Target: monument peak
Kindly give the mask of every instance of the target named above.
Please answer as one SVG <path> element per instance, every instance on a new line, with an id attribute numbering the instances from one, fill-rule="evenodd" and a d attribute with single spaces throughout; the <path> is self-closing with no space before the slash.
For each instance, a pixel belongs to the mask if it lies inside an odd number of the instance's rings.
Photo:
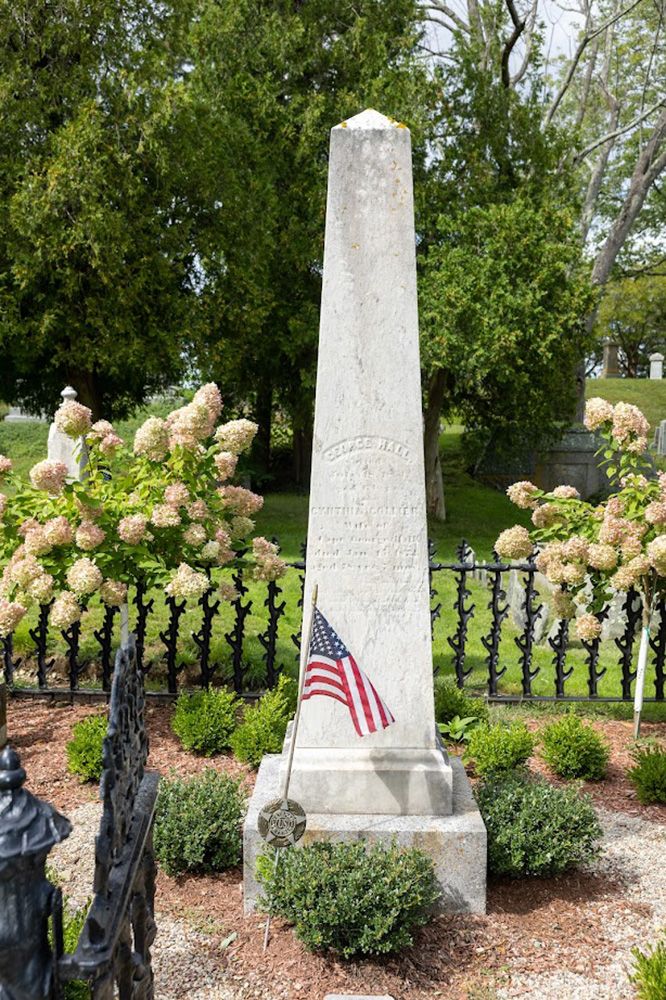
<path id="1" fill-rule="evenodd" d="M 405 130 L 406 126 L 392 119 L 387 117 L 374 109 L 369 108 L 349 119 L 347 119 L 335 126 L 334 131 L 338 129 L 346 129 L 362 131 L 391 130 L 398 128 Z"/>

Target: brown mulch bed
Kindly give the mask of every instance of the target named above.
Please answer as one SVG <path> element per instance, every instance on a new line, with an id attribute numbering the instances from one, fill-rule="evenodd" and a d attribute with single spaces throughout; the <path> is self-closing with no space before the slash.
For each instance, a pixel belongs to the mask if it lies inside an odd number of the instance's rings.
<path id="1" fill-rule="evenodd" d="M 666 822 L 666 805 L 654 804 L 648 806 L 639 804 L 633 785 L 625 774 L 632 765 L 633 723 L 628 721 L 604 720 L 590 723 L 610 745 L 610 758 L 607 776 L 601 781 L 587 781 L 582 784 L 583 791 L 590 795 L 596 805 L 609 811 L 615 811 L 659 822 Z M 666 723 L 643 723 L 641 727 L 641 739 L 656 738 L 666 743 Z M 567 784 L 553 776 L 538 754 L 530 761 L 531 769 L 545 775 L 555 784 Z M 537 733 L 544 723 L 529 722 L 528 727 Z"/>
<path id="2" fill-rule="evenodd" d="M 400 1000 L 422 1000 L 439 997 L 454 1000 L 483 995 L 483 983 L 506 983 L 510 972 L 566 969 L 588 974 L 612 952 L 613 943 L 605 934 L 605 913 L 625 914 L 628 921 L 645 914 L 645 906 L 626 898 L 621 880 L 583 872 L 546 880 L 498 881 L 489 883 L 488 916 L 439 917 L 420 932 L 415 946 L 397 957 L 349 962 L 309 954 L 284 924 L 274 921 L 269 949 L 263 953 L 264 918 L 243 916 L 241 874 L 237 869 L 215 877 L 170 878 L 160 872 L 158 879 L 158 911 L 164 915 L 182 919 L 209 936 L 227 982 L 256 986 L 256 995 L 291 1000 L 317 1000 L 328 992 L 386 993 Z M 96 797 L 96 788 L 81 784 L 67 773 L 65 747 L 74 722 L 101 709 L 31 700 L 11 700 L 8 710 L 9 739 L 19 750 L 31 790 L 65 813 Z M 611 764 L 607 780 L 583 786 L 600 807 L 666 824 L 666 806 L 640 806 L 624 773 L 631 762 L 632 728 L 629 722 L 606 721 L 594 723 L 611 744 Z M 171 705 L 151 704 L 147 711 L 150 742 L 149 765 L 165 775 L 173 771 L 184 777 L 210 766 L 243 779 L 251 788 L 253 773 L 228 755 L 206 760 L 183 751 L 170 729 Z M 665 725 L 644 725 L 643 736 L 664 737 Z M 531 763 L 534 770 L 549 774 L 538 756 Z"/>
<path id="3" fill-rule="evenodd" d="M 608 903 L 617 912 L 631 913 L 632 906 L 622 901 L 622 884 L 597 875 L 577 873 L 572 876 L 522 882 L 498 881 L 489 885 L 487 917 L 464 915 L 437 918 L 419 932 L 414 947 L 395 957 L 348 962 L 310 954 L 295 938 L 290 928 L 280 921 L 273 921 L 268 952 L 263 952 L 264 917 L 243 917 L 240 872 L 229 872 L 220 877 L 170 878 L 161 873 L 158 878 L 158 897 L 165 912 L 207 928 L 222 940 L 235 931 L 238 936 L 219 954 L 231 977 L 246 982 L 286 984 L 288 1000 L 309 1000 L 314 996 L 312 984 L 316 982 L 316 997 L 322 997 L 328 992 L 374 992 L 408 1000 L 442 997 L 452 1000 L 467 999 L 471 985 L 479 985 L 491 977 L 495 985 L 506 978 L 506 970 L 518 971 L 537 967 L 542 972 L 564 966 L 580 972 L 590 972 L 603 952 L 614 945 L 604 935 L 602 912 L 588 908 L 591 901 Z"/>
<path id="4" fill-rule="evenodd" d="M 103 705 L 72 704 L 31 698 L 11 700 L 8 707 L 8 733 L 10 741 L 18 751 L 28 776 L 27 785 L 33 793 L 48 800 L 58 809 L 65 812 L 97 797 L 97 787 L 82 783 L 68 772 L 65 746 L 70 738 L 73 725 L 82 718 L 104 711 Z M 172 705 L 149 704 L 147 708 L 147 728 L 150 742 L 149 766 L 165 776 L 171 775 L 188 776 L 208 768 L 213 768 L 242 779 L 250 790 L 254 782 L 253 772 L 230 755 L 211 758 L 198 757 L 184 750 L 170 728 L 170 721 L 173 711 Z"/>

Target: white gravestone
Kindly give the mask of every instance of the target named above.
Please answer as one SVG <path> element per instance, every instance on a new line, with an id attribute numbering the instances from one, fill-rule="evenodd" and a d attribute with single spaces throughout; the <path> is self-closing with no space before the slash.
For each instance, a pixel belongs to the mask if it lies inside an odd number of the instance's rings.
<path id="1" fill-rule="evenodd" d="M 442 750 L 435 725 L 430 615 L 410 133 L 405 127 L 370 109 L 332 129 L 331 141 L 304 606 L 309 606 L 314 585 L 318 586 L 318 605 L 396 717 L 395 724 L 363 738 L 357 736 L 347 709 L 332 698 L 318 697 L 304 702 L 297 736 L 289 796 L 304 806 L 308 823 L 303 843 L 316 839 L 375 840 L 419 845 L 431 853 L 442 889 L 442 911 L 483 911 L 485 907 L 486 833 L 461 764 Z M 258 894 L 253 865 L 261 846 L 255 829 L 260 808 L 280 792 L 287 761 L 287 745 L 281 757 L 264 757 L 244 829 L 245 903 L 249 910 Z"/>
<path id="2" fill-rule="evenodd" d="M 663 377 L 663 371 L 664 355 L 660 353 L 654 353 L 649 357 L 650 365 L 650 372 L 649 376 L 651 380 L 661 380 Z"/>
<path id="3" fill-rule="evenodd" d="M 395 725 L 359 740 L 347 710 L 330 699 L 314 698 L 303 705 L 290 790 L 307 811 L 440 814 L 451 811 L 451 770 L 437 745 L 434 714 L 415 253 L 410 131 L 371 110 L 332 129 L 308 533 L 305 607 L 316 582 L 319 588 L 318 605 L 396 717 Z"/>
<path id="4" fill-rule="evenodd" d="M 69 481 L 83 479 L 83 473 L 86 463 L 86 457 L 85 446 L 80 438 L 77 442 L 62 432 L 52 423 L 49 428 L 48 441 L 48 460 L 62 462 L 67 466 Z M 64 401 L 75 400 L 77 396 L 76 390 L 69 385 L 60 393 Z"/>

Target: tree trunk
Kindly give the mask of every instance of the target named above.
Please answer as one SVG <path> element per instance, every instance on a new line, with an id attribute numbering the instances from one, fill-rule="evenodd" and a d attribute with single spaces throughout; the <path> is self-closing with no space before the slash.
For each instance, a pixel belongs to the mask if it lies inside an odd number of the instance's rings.
<path id="1" fill-rule="evenodd" d="M 273 394 L 273 387 L 270 380 L 265 380 L 260 385 L 257 391 L 255 410 L 256 419 L 258 426 L 258 430 L 255 440 L 254 453 L 259 471 L 265 474 L 270 471 L 271 457 L 271 441 Z"/>
<path id="2" fill-rule="evenodd" d="M 432 377 L 428 387 L 426 411 L 424 417 L 424 449 L 426 488 L 426 501 L 428 514 L 437 520 L 444 521 L 446 517 L 445 501 L 439 444 L 440 430 L 440 421 L 446 385 L 446 379 L 443 370 L 438 370 Z"/>
<path id="3" fill-rule="evenodd" d="M 78 401 L 91 409 L 93 421 L 104 419 L 109 419 L 109 414 L 103 413 L 101 384 L 94 372 L 77 369 L 71 369 L 68 373 L 68 379 L 73 388 L 77 390 Z"/>
<path id="4" fill-rule="evenodd" d="M 313 434 L 312 419 L 311 415 L 307 416 L 301 415 L 294 417 L 293 428 L 293 473 L 294 481 L 298 489 L 307 491 L 309 489 L 311 465 Z"/>
<path id="5" fill-rule="evenodd" d="M 594 262 L 591 279 L 594 285 L 604 285 L 608 279 L 616 259 L 644 203 L 646 197 L 651 187 L 666 168 L 666 151 L 661 148 L 666 138 L 666 108 L 661 114 L 649 139 L 643 148 L 637 160 L 630 182 L 628 191 L 620 210 Z"/>
<path id="6" fill-rule="evenodd" d="M 630 182 L 628 192 L 604 242 L 595 258 L 591 275 L 591 284 L 600 287 L 606 284 L 619 253 L 642 208 L 650 188 L 666 168 L 666 152 L 661 148 L 666 138 L 666 109 L 663 110 L 648 140 L 642 149 L 636 163 Z M 584 413 L 585 397 L 585 380 L 579 376 L 585 367 L 583 363 L 577 374 L 577 401 L 575 421 L 580 422 Z M 586 326 L 589 331 L 593 328 L 597 313 L 598 305 L 586 319 Z"/>

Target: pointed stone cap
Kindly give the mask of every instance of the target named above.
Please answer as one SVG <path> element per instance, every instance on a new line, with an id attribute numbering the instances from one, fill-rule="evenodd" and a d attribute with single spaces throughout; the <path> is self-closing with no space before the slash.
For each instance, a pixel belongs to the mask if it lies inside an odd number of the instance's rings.
<path id="1" fill-rule="evenodd" d="M 393 119 L 387 117 L 374 109 L 367 109 L 357 115 L 338 124 L 333 130 L 346 129 L 364 131 L 388 130 L 399 129 L 409 131 L 405 125 Z"/>

